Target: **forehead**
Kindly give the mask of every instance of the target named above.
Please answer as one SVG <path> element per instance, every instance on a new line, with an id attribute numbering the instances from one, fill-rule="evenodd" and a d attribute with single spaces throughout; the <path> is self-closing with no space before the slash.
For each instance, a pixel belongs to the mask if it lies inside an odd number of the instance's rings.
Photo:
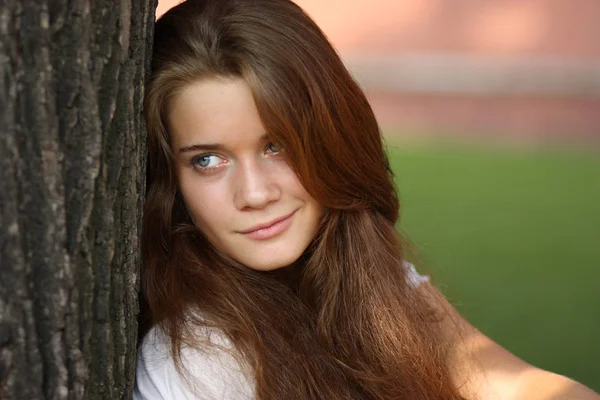
<path id="1" fill-rule="evenodd" d="M 265 131 L 253 98 L 252 91 L 246 82 L 240 78 L 209 78 L 190 83 L 175 95 L 170 104 L 167 117 L 169 122 L 171 141 L 172 146 L 186 146 L 197 140 L 219 143 L 225 143 L 246 138 L 262 137 Z"/>

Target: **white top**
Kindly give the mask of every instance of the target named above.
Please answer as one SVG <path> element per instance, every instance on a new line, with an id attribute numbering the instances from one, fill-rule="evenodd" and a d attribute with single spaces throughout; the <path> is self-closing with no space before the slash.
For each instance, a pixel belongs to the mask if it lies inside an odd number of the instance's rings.
<path id="1" fill-rule="evenodd" d="M 171 347 L 169 338 L 158 327 L 153 327 L 146 335 L 138 351 L 136 370 L 136 378 L 133 396 L 133 400 L 143 400 L 178 399 L 185 400 L 241 400 L 254 398 L 254 381 L 248 366 L 241 366 L 231 354 L 234 350 L 233 346 L 225 335 L 215 329 L 206 328 L 206 337 L 209 342 L 214 345 L 203 351 L 190 348 L 182 348 L 182 361 L 188 379 L 183 378 L 177 371 L 170 351 Z M 411 287 L 418 287 L 422 282 L 427 281 L 428 277 L 419 275 L 412 264 L 405 263 L 408 270 L 407 279 Z"/>

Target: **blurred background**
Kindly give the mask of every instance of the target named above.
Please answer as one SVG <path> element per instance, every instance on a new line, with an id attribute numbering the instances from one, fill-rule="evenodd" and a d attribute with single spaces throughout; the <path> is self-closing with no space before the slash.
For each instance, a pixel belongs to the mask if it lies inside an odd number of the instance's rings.
<path id="1" fill-rule="evenodd" d="M 600 164 L 600 2 L 596 0 L 371 0 L 367 3 L 355 0 L 296 0 L 299 4 L 322 28 L 366 92 L 385 135 L 403 206 L 400 227 L 417 245 L 426 264 L 422 270 L 431 275 L 453 303 L 479 329 L 529 363 L 572 377 L 600 392 Z M 158 16 L 180 1 L 159 0 Z"/>

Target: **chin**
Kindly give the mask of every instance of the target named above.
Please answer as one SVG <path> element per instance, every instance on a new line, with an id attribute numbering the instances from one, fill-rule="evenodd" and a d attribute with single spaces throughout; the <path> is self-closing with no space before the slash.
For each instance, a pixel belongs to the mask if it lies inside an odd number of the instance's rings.
<path id="1" fill-rule="evenodd" d="M 247 259 L 238 259 L 239 262 L 254 270 L 261 271 L 271 271 L 289 266 L 299 259 L 301 253 L 299 254 L 286 254 L 285 256 L 273 257 L 258 258 L 250 260 L 246 258 Z"/>

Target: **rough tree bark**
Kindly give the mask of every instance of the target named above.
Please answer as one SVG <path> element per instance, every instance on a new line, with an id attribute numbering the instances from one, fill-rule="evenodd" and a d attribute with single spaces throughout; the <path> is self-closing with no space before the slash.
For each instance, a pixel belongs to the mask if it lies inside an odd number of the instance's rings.
<path id="1" fill-rule="evenodd" d="M 149 63 L 156 0 L 34 0 L 0 0 L 0 399 L 130 399 L 134 373 L 137 328 L 140 215 L 145 184 L 145 129 L 141 118 L 143 82 Z"/>

